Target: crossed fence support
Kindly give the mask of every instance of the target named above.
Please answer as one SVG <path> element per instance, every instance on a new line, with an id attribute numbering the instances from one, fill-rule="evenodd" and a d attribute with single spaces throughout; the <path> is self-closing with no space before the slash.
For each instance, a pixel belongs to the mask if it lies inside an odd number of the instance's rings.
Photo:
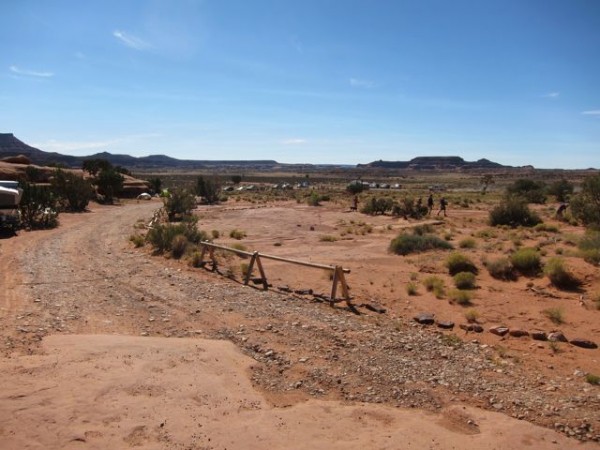
<path id="1" fill-rule="evenodd" d="M 248 286 L 255 266 L 257 267 L 260 275 L 260 281 L 264 290 L 268 290 L 268 283 L 261 259 L 267 259 L 330 271 L 333 274 L 332 279 L 331 295 L 329 301 L 331 305 L 343 301 L 352 309 L 354 308 L 352 304 L 347 283 L 345 278 L 345 274 L 350 273 L 350 269 L 345 269 L 341 266 L 334 266 L 303 261 L 271 255 L 263 254 L 256 251 L 252 253 L 204 241 L 199 244 L 202 246 L 200 257 L 200 265 L 205 266 L 209 261 L 212 265 L 212 271 L 217 271 L 217 261 L 214 253 L 215 249 L 227 251 L 243 256 L 250 257 L 251 259 L 244 278 L 244 284 Z M 338 284 L 341 288 L 342 298 L 337 299 Z"/>

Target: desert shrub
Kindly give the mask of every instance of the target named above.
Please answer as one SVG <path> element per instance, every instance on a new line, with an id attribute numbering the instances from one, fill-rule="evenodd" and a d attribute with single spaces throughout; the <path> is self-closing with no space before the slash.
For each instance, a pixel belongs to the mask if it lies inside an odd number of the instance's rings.
<path id="1" fill-rule="evenodd" d="M 408 295 L 410 296 L 414 296 L 418 294 L 418 292 L 417 285 L 413 282 L 409 282 L 406 286 L 406 290 Z"/>
<path id="2" fill-rule="evenodd" d="M 565 265 L 564 260 L 558 257 L 555 257 L 548 260 L 544 267 L 544 273 L 550 280 L 553 285 L 558 288 L 568 290 L 577 288 L 581 285 L 581 281 L 574 275 L 570 271 Z"/>
<path id="3" fill-rule="evenodd" d="M 574 185 L 564 178 L 554 182 L 549 185 L 546 192 L 550 195 L 555 196 L 557 202 L 563 203 L 568 201 L 569 197 L 574 191 Z"/>
<path id="4" fill-rule="evenodd" d="M 19 208 L 21 215 L 21 221 L 23 226 L 33 229 L 46 228 L 55 228 L 58 224 L 57 197 L 48 186 L 37 185 L 21 181 L 20 185 L 23 191 Z"/>
<path id="5" fill-rule="evenodd" d="M 318 193 L 313 191 L 307 199 L 307 204 L 310 206 L 320 206 L 321 197 L 320 197 Z"/>
<path id="6" fill-rule="evenodd" d="M 214 229 L 212 230 L 211 231 L 211 235 L 213 239 L 218 239 L 220 237 L 220 233 L 219 230 Z"/>
<path id="7" fill-rule="evenodd" d="M 564 323 L 564 319 L 563 310 L 560 308 L 549 308 L 541 312 L 546 316 L 546 317 L 550 319 L 553 323 L 559 325 Z"/>
<path id="8" fill-rule="evenodd" d="M 195 206 L 195 200 L 194 195 L 185 189 L 173 189 L 168 196 L 163 198 L 164 206 L 168 216 L 169 221 L 181 220 L 184 217 L 190 215 L 192 210 Z"/>
<path id="9" fill-rule="evenodd" d="M 445 292 L 444 281 L 440 278 L 436 276 L 432 275 L 433 276 L 426 277 L 422 282 L 428 292 L 433 292 L 437 298 L 443 298 Z"/>
<path id="10" fill-rule="evenodd" d="M 420 235 L 420 236 L 434 233 L 435 230 L 433 226 L 429 224 L 425 224 L 423 225 L 419 225 L 414 227 L 412 233 L 415 235 Z"/>
<path id="11" fill-rule="evenodd" d="M 536 213 L 531 211 L 525 202 L 513 199 L 509 199 L 504 201 L 489 212 L 489 223 L 493 226 L 506 225 L 512 227 L 522 226 L 531 227 L 536 225 L 542 222 L 540 217 Z"/>
<path id="12" fill-rule="evenodd" d="M 545 202 L 546 198 L 545 193 L 545 186 L 543 182 L 539 182 L 529 179 L 519 179 L 507 187 L 506 192 L 509 197 L 516 197 L 528 203 L 537 203 L 541 204 Z"/>
<path id="13" fill-rule="evenodd" d="M 510 261 L 514 268 L 520 273 L 526 275 L 537 275 L 541 269 L 541 260 L 539 252 L 533 248 L 523 248 L 514 252 L 510 257 Z"/>
<path id="14" fill-rule="evenodd" d="M 385 214 L 392 210 L 393 205 L 393 201 L 391 198 L 383 197 L 378 198 L 372 197 L 366 202 L 361 209 L 361 213 L 366 214 L 372 215 Z"/>
<path id="15" fill-rule="evenodd" d="M 461 253 L 455 252 L 448 256 L 446 263 L 446 267 L 448 268 L 450 275 L 455 275 L 461 272 L 469 272 L 474 274 L 478 274 L 478 269 L 472 261 L 466 256 Z"/>
<path id="16" fill-rule="evenodd" d="M 415 219 L 419 219 L 425 216 L 428 212 L 428 208 L 419 201 L 415 202 L 414 198 L 408 197 L 404 197 L 400 202 L 392 205 L 392 215 L 402 217 L 406 219 L 411 218 Z"/>
<path id="17" fill-rule="evenodd" d="M 138 234 L 134 234 L 129 237 L 129 239 L 134 245 L 137 248 L 144 246 L 145 242 L 145 236 Z"/>
<path id="18" fill-rule="evenodd" d="M 98 193 L 104 196 L 104 201 L 107 203 L 112 203 L 114 199 L 123 188 L 124 178 L 122 174 L 113 167 L 109 167 L 100 171 L 95 179 L 95 183 L 98 189 Z"/>
<path id="19" fill-rule="evenodd" d="M 203 176 L 200 176 L 196 179 L 195 194 L 203 198 L 205 203 L 210 205 L 218 203 L 220 199 L 221 184 L 219 180 L 216 176 L 204 178 Z"/>
<path id="20" fill-rule="evenodd" d="M 171 253 L 174 258 L 177 259 L 181 258 L 185 252 L 188 244 L 188 241 L 185 235 L 179 234 L 173 237 L 171 244 Z"/>
<path id="21" fill-rule="evenodd" d="M 62 209 L 70 211 L 79 212 L 84 211 L 93 197 L 94 193 L 91 183 L 82 177 L 70 172 L 59 169 L 55 171 L 51 183 L 52 189 L 58 197 Z"/>
<path id="22" fill-rule="evenodd" d="M 579 240 L 578 245 L 579 250 L 581 255 L 584 259 L 587 262 L 594 265 L 600 265 L 600 231 L 594 230 L 587 230 L 584 236 Z"/>
<path id="23" fill-rule="evenodd" d="M 465 319 L 470 323 L 474 323 L 478 321 L 479 315 L 478 311 L 477 311 L 473 309 L 470 309 L 465 312 Z"/>
<path id="24" fill-rule="evenodd" d="M 396 254 L 405 255 L 412 253 L 418 253 L 436 249 L 448 250 L 453 248 L 451 244 L 436 236 L 432 235 L 421 235 L 401 234 L 391 241 L 390 247 L 390 251 Z"/>
<path id="25" fill-rule="evenodd" d="M 196 228 L 196 220 L 191 220 L 173 224 L 169 223 L 165 224 L 160 224 L 155 226 L 149 230 L 146 236 L 146 240 L 151 244 L 157 254 L 161 254 L 172 250 L 175 236 L 180 235 L 185 236 L 186 240 L 194 244 L 196 244 L 207 239 L 208 237 L 205 232 L 201 231 Z"/>
<path id="26" fill-rule="evenodd" d="M 201 267 L 202 263 L 202 253 L 199 251 L 195 251 L 191 254 L 190 259 L 190 265 L 196 268 Z"/>
<path id="27" fill-rule="evenodd" d="M 507 281 L 512 280 L 516 280 L 517 276 L 515 269 L 509 258 L 503 257 L 490 261 L 486 262 L 485 266 L 492 277 L 498 279 Z"/>
<path id="28" fill-rule="evenodd" d="M 559 228 L 555 225 L 548 224 L 544 223 L 540 223 L 534 226 L 535 231 L 546 232 L 558 233 L 559 232 Z"/>
<path id="29" fill-rule="evenodd" d="M 366 189 L 368 189 L 368 186 L 364 185 L 360 180 L 357 180 L 350 183 L 346 186 L 346 190 L 350 193 L 354 195 L 358 194 L 362 192 Z"/>
<path id="30" fill-rule="evenodd" d="M 459 247 L 461 248 L 468 249 L 472 249 L 476 247 L 476 241 L 472 238 L 464 238 L 466 239 L 462 239 L 459 243 Z"/>
<path id="31" fill-rule="evenodd" d="M 448 296 L 451 301 L 456 303 L 462 306 L 468 306 L 472 305 L 472 296 L 470 292 L 464 290 L 458 289 L 453 289 L 448 292 Z"/>
<path id="32" fill-rule="evenodd" d="M 586 382 L 593 385 L 600 385 L 600 376 L 594 374 L 588 373 L 585 377 Z"/>
<path id="33" fill-rule="evenodd" d="M 574 218 L 582 222 L 587 227 L 600 229 L 600 173 L 595 175 L 586 177 L 583 182 L 581 192 L 573 197 L 570 203 L 572 214 Z"/>
<path id="34" fill-rule="evenodd" d="M 339 239 L 335 236 L 331 235 L 323 235 L 319 237 L 319 241 L 324 242 L 335 242 Z"/>
<path id="35" fill-rule="evenodd" d="M 476 278 L 474 274 L 470 272 L 458 272 L 453 278 L 455 285 L 458 289 L 471 289 L 475 288 L 476 282 Z"/>
<path id="36" fill-rule="evenodd" d="M 230 231 L 229 236 L 234 239 L 239 240 L 240 240 L 246 237 L 246 232 L 242 230 L 234 229 Z"/>
<path id="37" fill-rule="evenodd" d="M 237 250 L 244 251 L 244 252 L 248 251 L 246 246 L 240 243 L 233 243 L 230 247 Z"/>

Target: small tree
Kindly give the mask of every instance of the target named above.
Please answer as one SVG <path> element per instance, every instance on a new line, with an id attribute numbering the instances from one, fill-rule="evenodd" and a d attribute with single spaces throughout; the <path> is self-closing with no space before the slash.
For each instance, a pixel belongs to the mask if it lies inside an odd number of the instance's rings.
<path id="1" fill-rule="evenodd" d="M 178 219 L 181 220 L 185 217 L 190 215 L 195 205 L 195 200 L 194 195 L 185 189 L 174 189 L 169 196 L 163 199 L 165 208 L 166 209 L 169 221 L 173 221 Z"/>
<path id="2" fill-rule="evenodd" d="M 98 192 L 105 197 L 105 201 L 108 203 L 112 203 L 115 197 L 123 188 L 124 179 L 123 175 L 112 168 L 101 170 L 96 179 L 96 184 L 98 188 Z"/>
<path id="3" fill-rule="evenodd" d="M 112 168 L 112 164 L 108 161 L 104 159 L 87 159 L 83 161 L 82 168 L 83 170 L 88 172 L 91 175 L 95 177 L 98 173 L 104 170 L 108 170 Z"/>
<path id="4" fill-rule="evenodd" d="M 480 180 L 480 184 L 482 185 L 482 189 L 481 193 L 485 195 L 487 192 L 489 186 L 495 182 L 492 174 L 484 174 Z"/>
<path id="5" fill-rule="evenodd" d="M 215 177 L 205 178 L 202 176 L 197 177 L 196 190 L 196 195 L 203 197 L 205 202 L 210 205 L 211 204 L 215 204 L 219 202 L 219 195 L 221 186 L 218 179 Z"/>
<path id="6" fill-rule="evenodd" d="M 545 186 L 543 182 L 539 182 L 529 179 L 519 179 L 507 187 L 506 192 L 508 197 L 517 197 L 528 203 L 536 203 L 540 204 L 544 203 L 546 199 L 545 194 Z"/>
<path id="7" fill-rule="evenodd" d="M 161 178 L 157 177 L 155 177 L 148 180 L 147 180 L 150 185 L 150 188 L 153 193 L 160 193 L 161 191 L 162 186 L 162 182 Z"/>
<path id="8" fill-rule="evenodd" d="M 59 169 L 55 171 L 51 183 L 52 189 L 58 197 L 62 209 L 77 212 L 85 211 L 93 195 L 93 189 L 90 182 L 82 177 L 70 172 Z"/>
<path id="9" fill-rule="evenodd" d="M 55 196 L 48 186 L 42 186 L 33 184 L 26 182 L 20 182 L 23 192 L 19 208 L 21 215 L 21 219 L 24 226 L 32 229 L 39 228 L 54 228 L 58 223 L 57 201 Z"/>
<path id="10" fill-rule="evenodd" d="M 579 220 L 586 226 L 592 228 L 600 228 L 600 173 L 595 175 L 586 177 L 583 182 L 581 192 L 573 198 L 571 202 L 572 214 L 575 218 Z"/>
<path id="11" fill-rule="evenodd" d="M 520 226 L 532 227 L 542 222 L 541 218 L 534 212 L 530 210 L 526 203 L 524 201 L 517 199 L 509 199 L 496 206 L 489 214 L 489 222 L 491 226 L 506 225 L 514 228 Z"/>
<path id="12" fill-rule="evenodd" d="M 239 184 L 242 180 L 242 176 L 240 175 L 232 175 L 231 178 L 231 180 L 235 185 Z"/>
<path id="13" fill-rule="evenodd" d="M 362 192 L 366 189 L 365 185 L 359 180 L 355 180 L 350 183 L 346 186 L 346 190 L 352 195 L 356 195 Z"/>
<path id="14" fill-rule="evenodd" d="M 574 191 L 574 185 L 567 180 L 563 178 L 563 179 L 556 181 L 549 185 L 547 189 L 547 193 L 554 196 L 558 202 L 567 202 L 569 197 Z"/>

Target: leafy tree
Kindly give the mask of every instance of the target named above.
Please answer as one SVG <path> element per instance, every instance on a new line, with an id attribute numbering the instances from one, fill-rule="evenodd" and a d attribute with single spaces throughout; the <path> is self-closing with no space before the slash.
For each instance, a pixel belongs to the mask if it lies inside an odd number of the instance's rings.
<path id="1" fill-rule="evenodd" d="M 490 225 L 495 226 L 502 225 L 506 225 L 514 228 L 518 226 L 532 227 L 543 221 L 540 218 L 535 212 L 531 211 L 527 205 L 523 200 L 512 198 L 504 201 L 493 209 L 489 214 Z"/>
<path id="2" fill-rule="evenodd" d="M 112 169 L 112 164 L 108 161 L 104 159 L 87 159 L 83 161 L 82 168 L 85 172 L 86 171 L 95 177 L 100 171 Z"/>
<path id="3" fill-rule="evenodd" d="M 197 178 L 196 189 L 196 195 L 203 197 L 205 202 L 210 205 L 215 204 L 219 202 L 219 195 L 221 187 L 220 183 L 216 177 L 210 177 L 205 179 L 202 175 Z"/>
<path id="4" fill-rule="evenodd" d="M 124 176 L 112 168 L 107 169 L 101 170 L 95 180 L 99 193 L 104 196 L 106 203 L 112 203 L 116 195 L 123 189 Z"/>
<path id="5" fill-rule="evenodd" d="M 174 189 L 169 196 L 163 199 L 164 205 L 170 222 L 178 219 L 182 219 L 190 214 L 195 205 L 195 199 L 192 193 L 185 189 Z"/>
<path id="6" fill-rule="evenodd" d="M 346 190 L 352 195 L 356 195 L 362 192 L 366 189 L 367 189 L 360 179 L 355 181 L 353 181 L 346 186 Z"/>
<path id="7" fill-rule="evenodd" d="M 569 197 L 574 191 L 574 185 L 564 178 L 554 182 L 548 186 L 547 190 L 547 194 L 555 196 L 558 202 L 567 202 Z"/>
<path id="8" fill-rule="evenodd" d="M 495 183 L 493 176 L 494 175 L 488 174 L 484 174 L 480 180 L 480 184 L 482 185 L 482 189 L 481 193 L 485 195 L 487 192 L 487 190 L 490 185 Z"/>
<path id="9" fill-rule="evenodd" d="M 529 179 L 518 179 L 512 184 L 508 186 L 506 191 L 508 197 L 517 197 L 528 203 L 536 203 L 540 204 L 545 202 L 546 199 L 545 194 L 545 186 L 543 182 L 539 182 Z"/>
<path id="10" fill-rule="evenodd" d="M 240 175 L 232 175 L 231 177 L 231 181 L 236 185 L 240 183 L 242 180 L 242 176 Z"/>
<path id="11" fill-rule="evenodd" d="M 161 191 L 162 185 L 162 181 L 159 177 L 155 177 L 148 180 L 147 181 L 149 182 L 151 191 L 155 193 L 160 193 Z"/>
<path id="12" fill-rule="evenodd" d="M 26 180 L 33 183 L 41 182 L 43 178 L 43 172 L 37 167 L 32 165 L 28 165 L 25 170 Z"/>
<path id="13" fill-rule="evenodd" d="M 586 177 L 583 182 L 581 192 L 574 197 L 571 201 L 572 215 L 577 219 L 581 221 L 585 226 L 596 229 L 600 228 L 600 172 L 598 174 Z"/>
<path id="14" fill-rule="evenodd" d="M 51 184 L 52 189 L 58 198 L 62 209 L 79 212 L 86 209 L 93 195 L 93 189 L 91 183 L 82 177 L 70 172 L 59 169 L 55 171 Z"/>
<path id="15" fill-rule="evenodd" d="M 130 170 L 124 167 L 117 165 L 118 166 L 114 166 L 114 168 L 117 172 L 125 175 L 132 176 L 132 174 Z"/>

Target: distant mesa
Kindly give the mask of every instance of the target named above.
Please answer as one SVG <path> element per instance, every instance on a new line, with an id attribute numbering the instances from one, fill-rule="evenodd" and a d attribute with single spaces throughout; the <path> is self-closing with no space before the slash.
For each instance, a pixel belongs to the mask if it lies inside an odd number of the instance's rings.
<path id="1" fill-rule="evenodd" d="M 484 158 L 473 162 L 466 161 L 462 158 L 458 156 L 425 156 L 412 158 L 410 161 L 385 161 L 381 160 L 372 162 L 367 164 L 360 164 L 356 167 L 363 168 L 407 169 L 412 170 L 439 170 L 452 171 L 470 169 L 501 169 L 512 168 L 512 166 L 506 166 L 489 160 Z"/>

